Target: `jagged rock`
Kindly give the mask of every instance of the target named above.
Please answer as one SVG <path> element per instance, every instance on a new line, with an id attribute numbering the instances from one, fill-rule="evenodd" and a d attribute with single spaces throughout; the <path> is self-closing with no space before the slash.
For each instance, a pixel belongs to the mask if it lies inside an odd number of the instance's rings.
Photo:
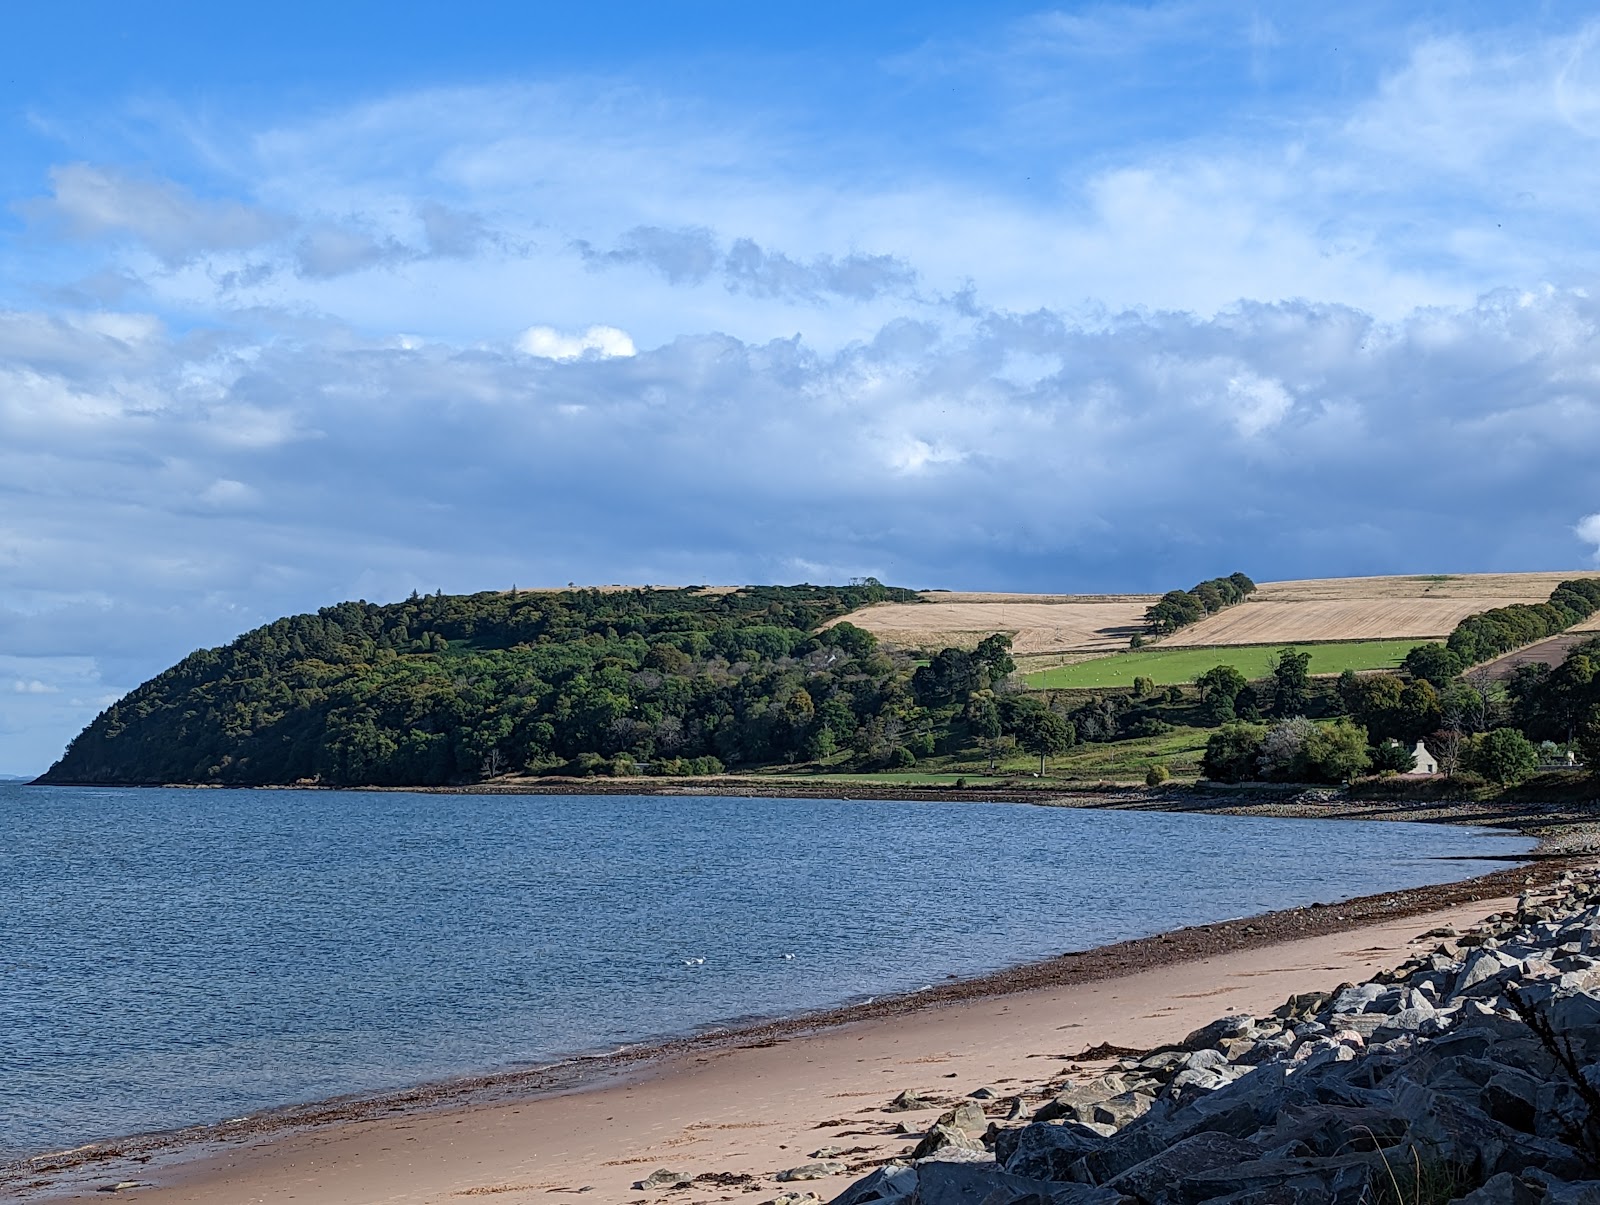
<path id="1" fill-rule="evenodd" d="M 1129 1091 L 1099 1102 L 1091 1107 L 1087 1120 L 1120 1128 L 1147 1112 L 1154 1101 L 1154 1096 L 1145 1093 Z"/>
<path id="2" fill-rule="evenodd" d="M 938 1101 L 923 1096 L 911 1089 L 907 1089 L 898 1094 L 884 1109 L 885 1112 L 895 1112 L 923 1110 L 937 1107 Z"/>
<path id="3" fill-rule="evenodd" d="M 1077 1121 L 1091 1120 L 1093 1105 L 1127 1091 L 1127 1079 L 1119 1074 L 1109 1073 L 1082 1084 L 1074 1084 L 1040 1107 L 1035 1114 L 1036 1121 L 1049 1121 L 1064 1118 Z"/>
<path id="4" fill-rule="evenodd" d="M 969 1097 L 975 1100 L 986 1101 L 996 1099 L 998 1094 L 993 1089 L 986 1087 L 981 1087 L 967 1094 Z"/>
<path id="5" fill-rule="evenodd" d="M 939 1117 L 934 1124 L 955 1128 L 970 1134 L 982 1134 L 989 1126 L 989 1119 L 980 1106 L 974 1102 L 963 1102 Z"/>
<path id="6" fill-rule="evenodd" d="M 785 1192 L 769 1200 L 765 1205 L 821 1205 L 821 1199 L 813 1193 L 807 1192 Z"/>
<path id="7" fill-rule="evenodd" d="M 1195 1201 L 1251 1201 L 1266 1205 L 1284 1200 L 1327 1205 L 1358 1205 L 1364 1198 L 1375 1175 L 1381 1174 L 1383 1163 L 1377 1155 L 1349 1154 L 1328 1158 L 1292 1158 L 1264 1159 L 1206 1170 L 1185 1177 L 1183 1199 Z"/>
<path id="8" fill-rule="evenodd" d="M 1520 971 L 1521 963 L 1493 949 L 1479 949 L 1467 960 L 1451 992 L 1451 996 L 1473 995 L 1491 995 L 1497 993 L 1513 970 Z"/>
<path id="9" fill-rule="evenodd" d="M 1261 1147 L 1223 1134 L 1205 1132 L 1182 1140 L 1149 1159 L 1129 1169 L 1106 1183 L 1105 1187 L 1145 1202 L 1155 1202 L 1172 1186 L 1195 1175 L 1219 1168 L 1253 1161 L 1262 1155 Z"/>
<path id="10" fill-rule="evenodd" d="M 1084 1156 L 1104 1146 L 1108 1140 L 1086 1127 L 1072 1122 L 1034 1124 L 1018 1130 L 1005 1130 L 997 1134 L 994 1147 L 995 1157 L 1005 1170 L 1017 1175 L 1047 1181 L 1064 1181 L 1071 1178 L 1071 1168 Z"/>
<path id="11" fill-rule="evenodd" d="M 815 1160 L 831 1159 L 843 1154 L 846 1148 L 840 1146 L 833 1145 L 822 1147 L 810 1153 L 809 1157 Z"/>
<path id="12" fill-rule="evenodd" d="M 973 1164 L 930 1163 L 920 1167 L 916 1199 L 917 1205 L 1067 1205 L 1120 1205 L 1121 1194 L 1088 1185 L 1039 1181 L 1014 1175 L 994 1168 Z"/>
<path id="13" fill-rule="evenodd" d="M 928 1131 L 911 1153 L 910 1158 L 915 1162 L 931 1157 L 940 1152 L 953 1148 L 986 1154 L 982 1142 L 960 1126 L 936 1123 Z"/>
<path id="14" fill-rule="evenodd" d="M 693 1183 L 693 1177 L 685 1173 L 664 1169 L 658 1169 L 643 1180 L 632 1183 L 633 1190 L 649 1190 L 679 1187 Z"/>
<path id="15" fill-rule="evenodd" d="M 871 1205 L 876 1202 L 909 1203 L 917 1191 L 919 1176 L 918 1168 L 890 1162 L 849 1187 L 832 1201 L 829 1205 Z"/>
<path id="16" fill-rule="evenodd" d="M 847 1169 L 844 1163 L 834 1160 L 824 1160 L 776 1172 L 775 1179 L 780 1182 L 804 1181 L 822 1179 L 843 1174 Z"/>
<path id="17" fill-rule="evenodd" d="M 1222 1040 L 1246 1036 L 1254 1024 L 1254 1018 L 1245 1014 L 1236 1014 L 1223 1017 L 1189 1034 L 1179 1045 L 1181 1049 L 1188 1051 L 1217 1046 Z"/>

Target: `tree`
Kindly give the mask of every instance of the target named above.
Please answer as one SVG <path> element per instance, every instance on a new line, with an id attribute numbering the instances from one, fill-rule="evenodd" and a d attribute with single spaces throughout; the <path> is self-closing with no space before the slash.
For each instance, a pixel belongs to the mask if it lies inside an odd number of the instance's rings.
<path id="1" fill-rule="evenodd" d="M 1369 752 L 1370 768 L 1375 773 L 1386 775 L 1411 772 L 1417 766 L 1414 752 L 1393 739 L 1389 739 L 1372 748 Z"/>
<path id="2" fill-rule="evenodd" d="M 1074 743 L 1075 737 L 1072 729 L 1064 719 L 1053 710 L 1037 706 L 1024 712 L 1017 726 L 1017 738 L 1020 745 L 1028 751 L 1040 757 L 1040 776 L 1044 775 L 1047 755 L 1060 755 Z"/>
<path id="3" fill-rule="evenodd" d="M 1001 632 L 984 638 L 978 645 L 972 657 L 978 663 L 991 686 L 1015 671 L 1015 663 L 1010 653 L 1013 642 L 1011 637 Z"/>
<path id="4" fill-rule="evenodd" d="M 1262 741 L 1258 762 L 1259 777 L 1273 781 L 1305 781 L 1310 775 L 1307 759 L 1308 743 L 1316 731 L 1316 725 L 1301 715 L 1279 721 L 1269 729 Z"/>
<path id="5" fill-rule="evenodd" d="M 1205 705 L 1207 717 L 1215 724 L 1224 724 L 1233 721 L 1237 715 L 1236 700 L 1247 685 L 1244 675 L 1233 665 L 1221 664 L 1203 673 L 1194 680 Z"/>
<path id="6" fill-rule="evenodd" d="M 1234 783 L 1254 779 L 1258 775 L 1260 753 L 1267 729 L 1259 725 L 1236 722 L 1224 725 L 1209 736 L 1202 762 L 1202 770 L 1206 778 L 1219 782 Z"/>
<path id="7" fill-rule="evenodd" d="M 1133 679 L 1132 688 L 1132 695 L 1136 698 L 1143 698 L 1155 694 L 1155 685 L 1152 677 L 1136 675 Z"/>
<path id="8" fill-rule="evenodd" d="M 1464 667 L 1461 658 L 1442 643 L 1425 643 L 1412 648 L 1402 662 L 1402 668 L 1414 678 L 1431 683 L 1435 688 L 1442 688 L 1461 673 Z"/>
<path id="9" fill-rule="evenodd" d="M 1342 718 L 1330 724 L 1320 725 L 1307 737 L 1304 748 L 1305 764 L 1310 775 L 1322 781 L 1335 783 L 1347 781 L 1365 772 L 1371 764 L 1367 749 L 1367 734 L 1365 730 Z"/>
<path id="10" fill-rule="evenodd" d="M 1472 766 L 1477 773 L 1503 786 L 1520 782 L 1533 772 L 1537 764 L 1537 751 L 1521 732 L 1511 728 L 1498 728 L 1480 737 L 1473 751 Z"/>
<path id="11" fill-rule="evenodd" d="M 1310 654 L 1297 651 L 1293 646 L 1283 648 L 1275 656 L 1272 671 L 1274 686 L 1274 713 L 1285 718 L 1303 714 L 1306 709 L 1309 693 L 1310 678 L 1309 671 Z"/>
<path id="12" fill-rule="evenodd" d="M 1591 711 L 1583 724 L 1578 728 L 1574 742 L 1579 756 L 1591 777 L 1600 777 L 1600 705 Z"/>
<path id="13" fill-rule="evenodd" d="M 1170 777 L 1170 771 L 1166 765 L 1158 763 L 1152 765 L 1148 768 L 1145 780 L 1147 787 L 1159 787 L 1168 781 Z"/>

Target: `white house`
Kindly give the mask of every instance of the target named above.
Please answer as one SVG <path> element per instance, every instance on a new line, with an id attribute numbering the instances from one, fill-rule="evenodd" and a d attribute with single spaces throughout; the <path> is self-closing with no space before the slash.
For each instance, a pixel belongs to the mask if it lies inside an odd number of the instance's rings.
<path id="1" fill-rule="evenodd" d="M 1419 740 L 1414 751 L 1415 767 L 1406 773 L 1414 775 L 1432 775 L 1438 772 L 1437 760 L 1428 750 L 1423 741 Z"/>

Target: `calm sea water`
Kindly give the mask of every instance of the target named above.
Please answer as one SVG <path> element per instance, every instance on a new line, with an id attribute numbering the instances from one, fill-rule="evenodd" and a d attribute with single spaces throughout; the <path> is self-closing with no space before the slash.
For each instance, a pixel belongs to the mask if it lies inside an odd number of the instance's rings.
<path id="1" fill-rule="evenodd" d="M 1006 805 L 699 798 L 558 797 L 0 787 L 0 1158 L 131 1132 L 223 1119 L 271 1106 L 540 1061 L 758 1015 L 787 1014 L 1192 923 L 1466 877 L 1492 866 L 1440 858 L 1524 852 L 1532 843 L 1445 827 L 1081 811 Z"/>

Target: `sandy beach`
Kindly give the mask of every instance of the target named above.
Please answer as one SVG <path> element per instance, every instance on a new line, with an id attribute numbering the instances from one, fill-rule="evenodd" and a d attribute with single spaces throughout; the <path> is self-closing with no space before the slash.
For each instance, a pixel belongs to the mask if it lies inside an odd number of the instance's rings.
<path id="1" fill-rule="evenodd" d="M 445 1107 L 401 1100 L 329 1124 L 241 1133 L 231 1140 L 148 1155 L 95 1160 L 7 1190 L 32 1196 L 104 1198 L 109 1185 L 137 1181 L 123 1193 L 158 1202 L 426 1203 L 486 1198 L 509 1203 L 557 1200 L 570 1195 L 594 1202 L 767 1200 L 788 1189 L 813 1190 L 825 1201 L 856 1177 L 915 1142 L 897 1129 L 920 1132 L 934 1112 L 887 1113 L 882 1107 L 908 1088 L 949 1102 L 986 1087 L 995 1094 L 987 1107 L 1003 1116 L 1008 1098 L 1023 1095 L 1036 1104 L 1046 1084 L 1105 1066 L 1079 1055 L 1100 1044 L 1143 1049 L 1173 1041 L 1226 1012 L 1265 1013 L 1289 996 L 1363 978 L 1432 943 L 1420 935 L 1446 923 L 1460 928 L 1514 903 L 1509 894 L 1420 913 L 1391 900 L 1400 917 L 1372 922 L 1385 897 L 1375 897 L 1367 914 L 1344 905 L 1323 910 L 1337 931 L 1285 941 L 1249 922 L 1182 932 L 1217 937 L 1211 948 L 1143 960 L 1129 956 L 1130 973 L 999 994 L 974 993 L 926 1006 L 905 1002 L 881 1015 L 817 1027 L 769 1027 L 752 1040 L 721 1045 L 691 1043 L 642 1065 L 622 1066 L 578 1090 Z M 845 1175 L 803 1184 L 779 1183 L 775 1173 L 814 1161 L 812 1153 L 830 1146 L 849 1167 Z M 630 1187 L 660 1167 L 705 1179 L 667 1194 Z M 1170 948 L 1175 934 L 1107 949 Z M 1525 877 L 1521 868 L 1488 879 L 1503 889 Z M 1555 866 L 1526 867 L 1526 877 L 1547 878 Z"/>

